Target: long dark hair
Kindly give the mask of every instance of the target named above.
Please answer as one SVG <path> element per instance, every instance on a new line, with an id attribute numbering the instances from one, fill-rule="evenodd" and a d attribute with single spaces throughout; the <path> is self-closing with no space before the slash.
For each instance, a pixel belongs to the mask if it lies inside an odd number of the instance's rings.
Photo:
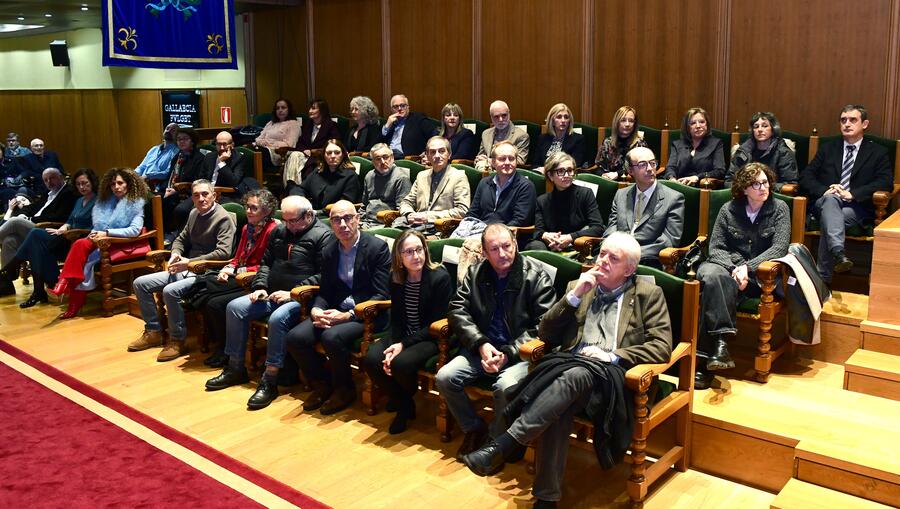
<path id="1" fill-rule="evenodd" d="M 323 148 L 317 164 L 317 172 L 321 173 L 328 169 L 329 169 L 325 159 L 325 152 L 327 149 L 328 145 L 336 145 L 341 149 L 342 155 L 341 161 L 338 165 L 338 169 L 350 169 L 355 171 L 355 168 L 349 158 L 349 154 L 344 145 L 340 140 L 332 138 L 327 141 Z"/>
<path id="2" fill-rule="evenodd" d="M 291 120 L 295 119 L 296 115 L 292 104 L 290 100 L 282 97 L 277 99 L 273 104 L 272 113 L 272 120 L 273 124 L 281 121 L 277 116 L 277 104 L 280 102 L 285 102 L 287 106 L 288 110 L 288 114 L 286 120 Z"/>

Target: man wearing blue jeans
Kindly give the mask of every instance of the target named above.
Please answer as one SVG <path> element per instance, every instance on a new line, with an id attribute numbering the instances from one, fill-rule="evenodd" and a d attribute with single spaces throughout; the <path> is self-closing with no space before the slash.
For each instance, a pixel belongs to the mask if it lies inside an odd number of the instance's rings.
<path id="1" fill-rule="evenodd" d="M 187 333 L 184 312 L 181 306 L 181 299 L 192 288 L 196 277 L 186 270 L 189 262 L 200 260 L 228 260 L 231 254 L 236 227 L 229 213 L 216 203 L 216 195 L 212 183 L 201 179 L 193 182 L 191 197 L 194 205 L 185 227 L 179 234 L 173 243 L 167 270 L 142 276 L 134 280 L 133 286 L 145 325 L 145 329 L 140 337 L 128 345 L 128 351 L 140 351 L 162 344 L 163 335 L 154 294 L 160 292 L 165 303 L 168 321 L 168 340 L 156 360 L 162 362 L 172 360 L 187 352 L 184 344 Z"/>
<path id="2" fill-rule="evenodd" d="M 483 378 L 491 378 L 494 401 L 494 420 L 491 431 L 492 437 L 506 428 L 501 417 L 506 404 L 505 392 L 515 386 L 528 373 L 528 363 L 519 362 L 518 350 L 520 345 L 534 338 L 540 318 L 554 305 L 555 293 L 551 279 L 537 262 L 518 253 L 515 235 L 505 224 L 493 223 L 484 230 L 481 241 L 486 260 L 471 267 L 456 295 L 451 302 L 448 317 L 451 331 L 460 343 L 460 354 L 441 368 L 436 375 L 436 386 L 465 435 L 463 442 L 457 454 L 458 458 L 480 447 L 488 437 L 488 427 L 477 414 L 465 392 L 465 388 Z"/>
<path id="3" fill-rule="evenodd" d="M 207 391 L 219 390 L 235 385 L 246 383 L 249 379 L 243 360 L 249 333 L 249 322 L 268 316 L 268 334 L 266 368 L 255 392 L 248 401 L 248 409 L 260 409 L 269 405 L 278 396 L 277 376 L 284 363 L 286 349 L 284 337 L 300 320 L 300 304 L 291 299 L 290 292 L 296 286 L 317 284 L 322 265 L 322 254 L 326 244 L 331 238 L 331 231 L 316 219 L 313 207 L 307 199 L 299 196 L 289 196 L 281 202 L 282 222 L 271 234 L 259 270 L 252 283 L 252 294 L 232 300 L 226 308 L 226 343 L 225 350 L 228 360 L 222 373 L 206 382 Z"/>

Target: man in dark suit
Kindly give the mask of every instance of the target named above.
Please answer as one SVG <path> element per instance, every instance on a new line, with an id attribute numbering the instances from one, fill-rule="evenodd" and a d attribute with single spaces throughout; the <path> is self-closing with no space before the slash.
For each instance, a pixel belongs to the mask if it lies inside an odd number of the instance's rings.
<path id="1" fill-rule="evenodd" d="M 873 193 L 880 190 L 891 191 L 893 184 L 893 173 L 886 149 L 872 141 L 864 139 L 864 133 L 869 124 L 866 110 L 863 106 L 850 104 L 842 109 L 840 119 L 842 139 L 823 144 L 818 150 L 812 162 L 805 168 L 800 177 L 801 192 L 813 202 L 812 212 L 819 220 L 822 234 L 819 243 L 817 267 L 824 280 L 830 282 L 833 272 L 845 272 L 850 270 L 853 264 L 844 251 L 845 228 L 871 221 L 874 216 L 872 200 Z"/>
<path id="2" fill-rule="evenodd" d="M 48 190 L 44 184 L 42 178 L 43 171 L 49 168 L 56 168 L 61 172 L 65 172 L 58 156 L 55 152 L 45 149 L 44 141 L 36 138 L 31 141 L 31 153 L 15 159 L 16 167 L 13 172 L 18 174 L 7 188 L 0 192 L 0 200 L 5 202 L 12 198 L 20 188 L 24 187 L 32 191 L 37 195 L 46 196 Z"/>
<path id="3" fill-rule="evenodd" d="M 410 111 L 409 101 L 405 95 L 400 94 L 391 97 L 391 108 L 393 113 L 389 116 L 381 130 L 381 141 L 387 144 L 394 153 L 395 159 L 401 159 L 408 155 L 420 155 L 424 151 L 427 140 L 436 134 L 436 126 L 422 113 Z"/>
<path id="4" fill-rule="evenodd" d="M 239 202 L 244 190 L 242 184 L 246 184 L 245 178 L 252 176 L 252 164 L 251 159 L 235 148 L 232 135 L 226 131 L 222 131 L 216 137 L 216 152 L 204 155 L 203 178 L 209 180 L 217 187 L 227 187 L 234 188 L 236 192 L 225 194 L 220 198 L 220 202 Z"/>
<path id="5" fill-rule="evenodd" d="M 518 387 L 520 396 L 511 401 L 509 410 L 514 414 L 521 411 L 506 431 L 483 447 L 463 457 L 464 463 L 478 475 L 491 475 L 502 469 L 506 459 L 526 445 L 542 437 L 536 460 L 536 474 L 533 489 L 537 507 L 555 507 L 562 494 L 561 484 L 565 469 L 566 457 L 574 416 L 589 408 L 597 393 L 610 395 L 597 405 L 601 420 L 608 405 L 631 405 L 631 397 L 626 394 L 624 383 L 626 369 L 638 364 L 667 362 L 672 352 L 672 333 L 666 302 L 661 289 L 653 283 L 634 277 L 642 249 L 628 233 L 616 232 L 606 237 L 594 266 L 569 285 L 565 296 L 554 304 L 540 322 L 539 335 L 545 342 L 548 351 L 559 347 L 561 353 L 548 355 L 534 370 L 535 375 L 544 368 L 555 366 L 546 376 L 529 377 Z M 626 419 L 609 421 L 611 437 L 607 458 L 614 460 L 624 453 L 631 436 Z M 539 384 L 543 377 L 547 384 Z"/>
<path id="6" fill-rule="evenodd" d="M 684 223 L 684 196 L 680 193 L 658 184 L 656 177 L 658 163 L 651 149 L 644 147 L 637 147 L 629 152 L 627 156 L 629 164 L 628 171 L 635 181 L 634 185 L 618 190 L 613 201 L 608 227 L 605 233 L 606 237 L 616 230 L 631 233 L 641 246 L 641 264 L 660 268 L 659 254 L 662 249 L 677 246 L 682 235 Z"/>
<path id="7" fill-rule="evenodd" d="M 285 338 L 289 350 L 298 362 L 305 377 L 313 388 L 313 392 L 303 404 L 303 409 L 310 412 L 319 408 L 322 415 L 334 414 L 348 407 L 356 398 L 356 390 L 352 377 L 350 357 L 354 341 L 364 333 L 363 317 L 357 317 L 354 310 L 356 304 L 369 300 L 386 300 L 390 298 L 389 275 L 391 261 L 389 248 L 385 242 L 367 233 L 359 231 L 359 215 L 351 202 L 342 199 L 334 204 L 330 212 L 330 222 L 337 242 L 330 242 L 324 249 L 319 292 L 313 304 L 309 318 L 292 329 Z M 325 357 L 315 350 L 316 342 L 321 342 L 330 363 L 330 371 L 325 365 Z M 387 326 L 387 317 L 380 317 L 375 326 L 378 331 Z"/>

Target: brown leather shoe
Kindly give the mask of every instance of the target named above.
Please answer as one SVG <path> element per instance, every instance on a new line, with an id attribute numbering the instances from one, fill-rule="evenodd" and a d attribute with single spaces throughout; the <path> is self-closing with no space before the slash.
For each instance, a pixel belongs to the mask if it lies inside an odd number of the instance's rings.
<path id="1" fill-rule="evenodd" d="M 349 407 L 356 399 L 356 394 L 355 390 L 338 390 L 323 404 L 319 412 L 324 415 L 329 415 L 337 413 Z"/>
<path id="2" fill-rule="evenodd" d="M 149 348 L 160 346 L 163 344 L 163 335 L 161 331 L 156 331 L 144 330 L 139 338 L 128 345 L 126 349 L 130 352 L 133 352 L 145 350 Z"/>
<path id="3" fill-rule="evenodd" d="M 185 354 L 187 352 L 183 341 L 176 341 L 168 340 L 163 349 L 159 354 L 157 358 L 158 363 L 173 360 Z"/>
<path id="4" fill-rule="evenodd" d="M 313 391 L 308 398 L 303 402 L 303 411 L 313 411 L 318 409 L 326 402 L 333 392 L 331 385 L 326 382 L 315 382 L 311 385 L 313 386 Z"/>

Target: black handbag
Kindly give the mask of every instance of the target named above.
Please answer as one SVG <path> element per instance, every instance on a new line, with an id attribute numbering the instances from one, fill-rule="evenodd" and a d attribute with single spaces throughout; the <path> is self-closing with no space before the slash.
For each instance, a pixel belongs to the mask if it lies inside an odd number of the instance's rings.
<path id="1" fill-rule="evenodd" d="M 706 256 L 703 250 L 700 240 L 698 239 L 691 244 L 683 257 L 675 264 L 675 275 L 683 279 L 693 280 L 696 276 L 697 271 L 701 263 L 706 260 Z"/>

